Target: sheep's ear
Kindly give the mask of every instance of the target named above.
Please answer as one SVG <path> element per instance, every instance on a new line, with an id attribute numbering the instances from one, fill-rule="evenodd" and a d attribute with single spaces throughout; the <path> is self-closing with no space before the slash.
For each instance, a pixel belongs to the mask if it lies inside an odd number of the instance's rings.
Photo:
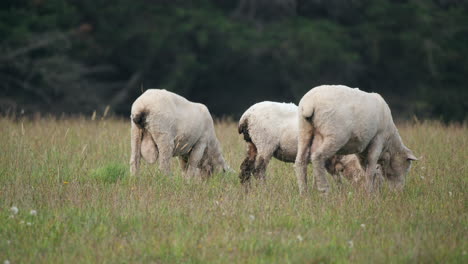
<path id="1" fill-rule="evenodd" d="M 407 152 L 407 160 L 413 161 L 417 161 L 419 159 L 417 158 L 416 158 L 414 154 L 409 150 Z"/>

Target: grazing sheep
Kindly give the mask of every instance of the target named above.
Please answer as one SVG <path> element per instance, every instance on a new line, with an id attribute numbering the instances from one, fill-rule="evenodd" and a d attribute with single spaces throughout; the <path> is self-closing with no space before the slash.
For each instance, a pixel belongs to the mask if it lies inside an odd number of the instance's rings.
<path id="1" fill-rule="evenodd" d="M 358 156 L 353 154 L 349 155 L 336 155 L 326 161 L 325 166 L 327 171 L 341 184 L 341 178 L 345 178 L 353 184 L 357 186 L 362 186 L 363 181 L 365 178 L 365 170 L 363 169 Z M 376 186 L 380 187 L 384 179 L 382 173 L 381 166 L 377 164 L 376 169 Z"/>
<path id="2" fill-rule="evenodd" d="M 406 175 L 409 170 L 413 160 L 417 160 L 411 151 L 404 145 L 394 124 L 390 110 L 388 106 L 381 96 L 375 93 L 368 93 L 340 85 L 322 85 L 314 88 L 304 95 L 299 104 L 299 129 L 298 152 L 295 163 L 296 174 L 301 194 L 307 192 L 307 165 L 310 158 L 313 165 L 318 191 L 326 193 L 330 190 L 325 174 L 327 160 L 336 155 L 359 154 L 361 163 L 366 172 L 366 188 L 371 193 L 377 185 L 376 166 L 380 164 L 383 176 L 397 187 L 402 188 L 404 184 Z"/>
<path id="3" fill-rule="evenodd" d="M 257 178 L 264 179 L 266 168 L 272 157 L 285 162 L 294 162 L 296 158 L 298 141 L 298 107 L 294 104 L 279 103 L 266 101 L 255 104 L 248 109 L 242 116 L 239 122 L 238 130 L 239 134 L 243 134 L 245 140 L 248 144 L 247 156 L 241 165 L 241 171 L 239 177 L 242 183 L 248 183 L 252 174 Z M 360 165 L 358 158 L 354 155 L 342 156 L 338 155 L 329 159 L 327 163 L 327 170 L 341 183 L 341 175 L 353 182 L 358 183 L 364 171 Z"/>
<path id="4" fill-rule="evenodd" d="M 202 104 L 191 102 L 180 96 L 165 90 L 151 89 L 145 92 L 133 103 L 131 113 L 131 150 L 130 169 L 132 174 L 137 174 L 141 155 L 149 163 L 153 163 L 159 159 L 159 169 L 166 174 L 170 174 L 170 158 L 178 156 L 186 176 L 191 177 L 201 174 L 208 175 L 218 168 L 225 170 L 230 169 L 223 157 L 219 141 L 216 137 L 212 118 L 207 108 Z"/>

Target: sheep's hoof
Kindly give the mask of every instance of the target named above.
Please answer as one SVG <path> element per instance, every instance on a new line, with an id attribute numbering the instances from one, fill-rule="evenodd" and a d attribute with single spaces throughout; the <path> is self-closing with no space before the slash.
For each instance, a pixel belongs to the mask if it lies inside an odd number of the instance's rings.
<path id="1" fill-rule="evenodd" d="M 366 192 L 369 194 L 373 194 L 374 192 L 374 185 L 372 184 L 367 184 L 366 187 Z"/>
<path id="2" fill-rule="evenodd" d="M 323 197 L 324 197 L 328 196 L 330 192 L 330 188 L 328 187 L 321 187 L 319 188 L 318 189 L 319 195 Z"/>

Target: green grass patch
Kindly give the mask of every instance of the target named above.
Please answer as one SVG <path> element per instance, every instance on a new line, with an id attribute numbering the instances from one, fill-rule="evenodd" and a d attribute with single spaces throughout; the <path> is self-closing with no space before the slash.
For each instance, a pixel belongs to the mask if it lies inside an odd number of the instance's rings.
<path id="1" fill-rule="evenodd" d="M 102 167 L 92 170 L 91 175 L 90 173 L 91 178 L 92 178 L 100 182 L 107 183 L 115 183 L 119 181 L 121 181 L 127 178 L 129 174 L 128 167 L 128 166 L 118 163 L 110 163 Z"/>

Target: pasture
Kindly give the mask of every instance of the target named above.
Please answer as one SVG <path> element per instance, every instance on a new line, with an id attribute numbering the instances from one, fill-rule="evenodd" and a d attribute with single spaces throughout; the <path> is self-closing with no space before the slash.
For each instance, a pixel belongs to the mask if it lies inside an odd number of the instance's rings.
<path id="1" fill-rule="evenodd" d="M 130 125 L 128 120 L 111 119 L 93 120 L 82 118 L 59 120 L 48 118 L 19 121 L 2 118 L 0 124 L 0 262 L 8 260 L 12 263 L 413 263 L 468 263 L 468 196 L 468 125 L 443 125 L 437 122 L 418 122 L 397 124 L 404 142 L 421 160 L 414 162 L 403 192 L 393 192 L 384 187 L 380 195 L 373 197 L 346 182 L 340 187 L 329 178 L 333 188 L 329 196 L 321 198 L 309 183 L 309 195 L 300 197 L 292 165 L 273 160 L 267 171 L 267 182 L 263 185 L 254 184 L 247 194 L 240 185 L 237 173 L 219 174 L 207 180 L 195 179 L 188 181 L 181 177 L 177 159 L 173 161 L 174 176 L 170 177 L 159 174 L 156 165 L 148 165 L 143 161 L 139 177 L 129 177 Z M 221 142 L 226 160 L 237 172 L 245 154 L 246 145 L 238 134 L 235 122 L 222 121 L 216 123 L 216 133 Z M 309 182 L 313 173 L 309 164 Z M 18 208 L 17 214 L 10 209 L 14 206 Z"/>

